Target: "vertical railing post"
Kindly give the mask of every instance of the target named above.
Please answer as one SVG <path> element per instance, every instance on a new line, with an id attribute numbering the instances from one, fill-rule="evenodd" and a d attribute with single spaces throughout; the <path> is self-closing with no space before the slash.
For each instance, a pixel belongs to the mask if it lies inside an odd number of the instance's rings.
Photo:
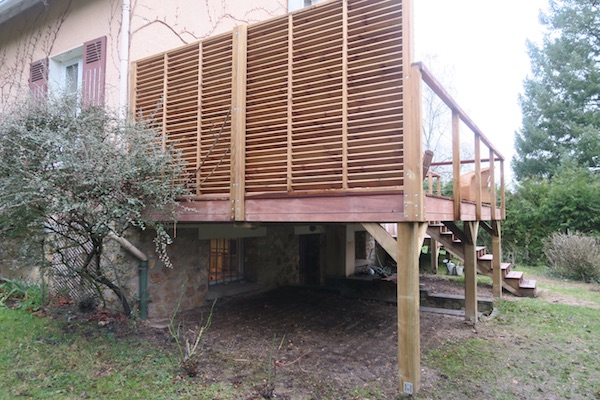
<path id="1" fill-rule="evenodd" d="M 500 197 L 501 205 L 500 203 L 501 211 L 501 218 L 503 221 L 506 217 L 506 211 L 505 206 L 506 208 L 505 187 L 505 180 L 504 161 L 502 158 L 500 161 Z"/>
<path id="2" fill-rule="evenodd" d="M 482 219 L 482 190 L 481 167 L 481 139 L 479 134 L 475 132 L 474 136 L 475 142 L 475 176 L 476 198 L 476 220 L 479 221 Z"/>
<path id="3" fill-rule="evenodd" d="M 162 129 L 161 134 L 162 146 L 162 150 L 166 152 L 167 131 L 166 133 L 167 117 L 167 113 L 168 93 L 167 89 L 168 83 L 168 54 L 163 54 L 163 69 L 164 73 L 163 82 L 162 108 Z"/>
<path id="4" fill-rule="evenodd" d="M 348 189 L 348 0 L 343 0 L 342 5 L 342 88 L 342 189 Z"/>
<path id="5" fill-rule="evenodd" d="M 245 218 L 245 209 L 244 205 L 245 197 L 245 142 L 246 120 L 247 46 L 247 25 L 240 25 L 233 28 L 232 70 L 231 141 L 231 185 L 230 190 L 231 212 L 231 220 L 236 221 L 243 221 Z"/>
<path id="6" fill-rule="evenodd" d="M 197 145 L 196 164 L 196 195 L 201 196 L 201 186 L 200 188 L 201 176 L 202 154 L 202 94 L 203 72 L 203 67 L 202 63 L 203 57 L 203 47 L 202 42 L 197 43 L 199 47 L 198 66 L 198 84 L 197 93 L 198 97 L 197 102 L 197 140 L 196 147 Z"/>
<path id="7" fill-rule="evenodd" d="M 454 220 L 457 221 L 461 219 L 461 200 L 462 202 L 460 187 L 460 121 L 459 114 L 456 110 L 452 110 L 452 156 L 453 178 L 453 194 L 454 216 Z"/>
<path id="8" fill-rule="evenodd" d="M 416 65 L 411 67 L 409 76 L 404 80 L 405 89 L 404 104 L 404 128 L 403 132 L 404 148 L 404 221 L 421 221 L 425 220 L 424 211 L 424 200 L 422 154 L 421 85 L 422 78 L 420 68 Z"/>
<path id="9" fill-rule="evenodd" d="M 497 220 L 497 214 L 496 216 L 497 211 L 496 188 L 496 184 L 495 161 L 495 154 L 492 148 L 489 149 L 489 153 L 490 183 L 490 198 L 491 216 L 490 220 Z"/>
<path id="10" fill-rule="evenodd" d="M 293 13 L 288 16 L 288 44 L 287 49 L 288 53 L 287 78 L 287 140 L 286 183 L 287 192 L 292 192 L 292 163 L 293 159 L 292 155 L 293 139 L 292 135 L 293 129 L 293 49 Z"/>

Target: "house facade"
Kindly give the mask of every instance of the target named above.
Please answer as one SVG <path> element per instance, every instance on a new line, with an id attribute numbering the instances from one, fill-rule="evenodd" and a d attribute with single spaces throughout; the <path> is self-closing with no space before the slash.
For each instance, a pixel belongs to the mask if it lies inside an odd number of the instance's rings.
<path id="1" fill-rule="evenodd" d="M 237 26 L 255 23 L 308 7 L 322 1 L 258 1 L 251 4 L 243 1 L 184 1 L 168 7 L 153 1 L 119 2 L 91 1 L 23 1 L 5 0 L 0 3 L 0 43 L 2 66 L 0 84 L 0 107 L 7 107 L 20 96 L 30 93 L 36 96 L 47 96 L 65 92 L 77 95 L 84 104 L 103 105 L 113 109 L 131 107 L 133 62 L 170 49 L 177 48 L 231 31 Z M 182 221 L 173 227 L 174 242 L 169 251 L 174 268 L 166 268 L 154 254 L 153 233 L 142 233 L 129 238 L 148 258 L 148 315 L 153 318 L 170 317 L 182 291 L 181 310 L 195 308 L 207 299 L 241 291 L 295 284 L 322 285 L 328 276 L 343 276 L 353 273 L 355 259 L 375 258 L 374 242 L 359 225 L 314 221 L 255 225 L 214 223 L 206 221 Z M 137 275 L 137 258 L 115 244 L 107 254 L 114 263 L 129 264 L 132 274 L 128 287 L 130 295 L 138 296 L 140 284 Z M 4 254 L 3 266 L 5 274 L 11 266 L 9 254 Z M 358 253 L 353 244 L 359 239 Z"/>
<path id="2" fill-rule="evenodd" d="M 358 259 L 373 262 L 377 259 L 373 238 L 397 261 L 400 387 L 408 394 L 419 389 L 419 256 L 424 239 L 437 251 L 439 242 L 466 262 L 466 319 L 477 321 L 477 272 L 493 275 L 495 295 L 500 296 L 503 288 L 521 294 L 530 289 L 520 276 L 515 284 L 508 282 L 509 267 L 501 262 L 500 222 L 504 217 L 504 158 L 424 66 L 412 60 L 412 0 L 253 0 L 185 0 L 167 3 L 155 0 L 87 1 L 64 0 L 0 0 L 0 110 L 25 93 L 41 97 L 65 91 L 80 96 L 82 103 L 119 109 L 150 121 L 165 143 L 181 150 L 191 179 L 185 200 L 186 210 L 172 226 L 173 244 L 168 248 L 173 268 L 167 268 L 155 254 L 152 232 L 141 232 L 126 238 L 148 261 L 143 284 L 137 277 L 138 258 L 115 243 L 109 255 L 115 262 L 130 266 L 132 275 L 127 289 L 134 295 L 147 285 L 147 313 L 152 318 L 169 317 L 179 300 L 181 309 L 191 309 L 211 298 L 257 289 L 289 285 L 323 285 L 330 277 L 347 277 L 355 272 Z M 421 84 L 429 85 L 452 112 L 452 161 L 439 161 L 424 152 L 421 127 Z M 454 193 L 449 197 L 434 191 L 432 183 L 441 178 L 430 170 L 445 166 L 450 169 Z M 475 155 L 467 160 L 460 150 L 461 123 L 469 129 Z M 493 236 L 493 254 L 488 254 L 476 244 L 480 225 Z M 460 179 L 462 164 L 473 166 L 468 179 Z M 213 127 L 224 126 L 218 134 Z"/>

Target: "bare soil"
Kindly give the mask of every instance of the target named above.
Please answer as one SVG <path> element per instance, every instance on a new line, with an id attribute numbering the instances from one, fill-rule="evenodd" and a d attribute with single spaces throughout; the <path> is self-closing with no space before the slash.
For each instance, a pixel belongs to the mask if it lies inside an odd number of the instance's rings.
<path id="1" fill-rule="evenodd" d="M 199 378 L 206 383 L 225 381 L 240 385 L 255 382 L 255 387 L 245 398 L 263 398 L 270 383 L 276 398 L 299 399 L 367 399 L 370 395 L 388 399 L 399 397 L 397 363 L 397 310 L 395 304 L 343 298 L 335 292 L 292 287 L 259 294 L 219 300 L 216 305 L 203 356 L 199 364 Z M 437 346 L 449 337 L 458 338 L 477 336 L 477 330 L 466 324 L 462 317 L 422 312 L 421 317 L 421 335 L 422 351 Z M 432 277 L 421 281 L 435 293 L 464 294 L 464 289 L 452 282 Z M 207 308 L 187 314 L 183 317 L 190 326 L 197 326 L 207 315 Z M 431 371 L 424 370 L 423 382 L 430 382 L 436 378 Z M 269 367 L 272 363 L 271 374 L 269 379 Z"/>

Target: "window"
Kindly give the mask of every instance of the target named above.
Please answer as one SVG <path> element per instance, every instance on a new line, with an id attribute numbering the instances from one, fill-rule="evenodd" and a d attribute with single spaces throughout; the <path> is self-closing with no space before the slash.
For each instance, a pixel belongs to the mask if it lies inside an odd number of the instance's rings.
<path id="1" fill-rule="evenodd" d="M 79 103 L 81 99 L 82 84 L 83 56 L 83 47 L 78 48 L 51 58 L 49 62 L 49 86 L 50 92 L 64 94 L 71 97 Z"/>
<path id="2" fill-rule="evenodd" d="M 288 12 L 296 11 L 297 10 L 302 8 L 311 6 L 322 2 L 326 0 L 288 0 Z"/>
<path id="3" fill-rule="evenodd" d="M 57 93 L 62 92 L 75 95 L 82 104 L 88 106 L 104 106 L 105 79 L 106 69 L 106 36 L 83 43 L 84 44 L 79 47 L 60 54 L 53 57 L 33 62 L 30 66 L 30 75 L 29 84 L 32 94 L 36 97 L 47 95 L 48 89 Z"/>
<path id="4" fill-rule="evenodd" d="M 222 283 L 230 282 L 243 279 L 243 241 L 240 239 L 210 239 L 209 269 L 209 284 L 212 285 Z"/>

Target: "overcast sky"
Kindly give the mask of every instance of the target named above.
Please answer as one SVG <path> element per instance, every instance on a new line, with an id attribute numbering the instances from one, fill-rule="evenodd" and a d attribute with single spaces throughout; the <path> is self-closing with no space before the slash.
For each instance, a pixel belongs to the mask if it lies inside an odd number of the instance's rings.
<path id="1" fill-rule="evenodd" d="M 513 155 L 514 133 L 521 127 L 521 117 L 518 96 L 522 91 L 522 82 L 529 72 L 530 66 L 526 48 L 526 39 L 541 42 L 542 28 L 538 22 L 539 10 L 547 8 L 547 0 L 414 0 L 415 32 L 415 61 L 428 60 L 434 56 L 428 66 L 434 73 L 438 70 L 452 88 L 452 93 L 459 104 L 505 157 L 509 161 Z"/>

